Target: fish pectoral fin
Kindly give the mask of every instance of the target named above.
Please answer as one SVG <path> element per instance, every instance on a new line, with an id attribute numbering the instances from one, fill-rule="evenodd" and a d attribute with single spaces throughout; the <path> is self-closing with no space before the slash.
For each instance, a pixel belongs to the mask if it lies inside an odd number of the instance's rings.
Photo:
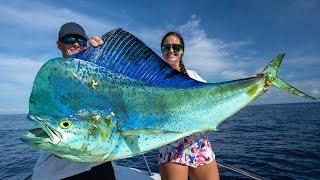
<path id="1" fill-rule="evenodd" d="M 139 139 L 139 137 L 134 135 L 130 136 L 128 136 L 124 137 L 124 140 L 127 145 L 132 153 L 137 153 L 141 152 L 138 141 Z"/>
<path id="2" fill-rule="evenodd" d="M 145 134 L 158 134 L 175 133 L 181 133 L 179 132 L 171 131 L 156 129 L 130 129 L 128 130 L 124 130 L 120 131 L 121 135 L 124 136 L 135 136 Z"/>

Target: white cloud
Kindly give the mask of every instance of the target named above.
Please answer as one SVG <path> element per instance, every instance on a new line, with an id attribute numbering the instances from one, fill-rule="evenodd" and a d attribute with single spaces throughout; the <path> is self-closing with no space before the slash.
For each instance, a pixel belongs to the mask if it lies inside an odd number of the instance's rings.
<path id="1" fill-rule="evenodd" d="M 289 64 L 298 65 L 305 65 L 320 66 L 320 58 L 315 56 L 311 56 L 305 55 L 307 56 L 299 55 L 301 56 L 291 58 L 288 62 Z"/>
<path id="2" fill-rule="evenodd" d="M 1 79 L 0 86 L 1 91 L 0 98 L 1 102 L 0 107 L 0 114 L 13 113 L 23 113 L 27 112 L 28 98 L 31 92 L 34 78 L 35 78 L 37 72 L 40 68 L 44 62 L 35 60 L 32 60 L 28 58 L 19 58 L 11 57 L 6 55 L 0 54 L 0 75 Z"/>
<path id="3" fill-rule="evenodd" d="M 162 36 L 164 32 L 164 30 L 160 28 L 153 28 L 141 27 L 138 29 L 134 29 L 131 31 L 130 29 L 126 30 L 135 35 L 135 36 L 141 40 L 146 43 L 147 47 L 148 46 L 154 51 L 160 54 L 160 43 Z"/>
<path id="4" fill-rule="evenodd" d="M 317 88 L 313 88 L 315 89 L 312 89 L 311 93 L 317 96 L 320 95 L 320 90 Z"/>
<path id="5" fill-rule="evenodd" d="M 24 86 L 19 84 L 3 82 L 0 83 L 0 88 L 2 92 L 1 94 L 0 92 L 0 101 L 1 99 L 0 108 L 0 114 L 6 114 L 21 113 L 25 113 L 27 112 L 28 102 L 28 98 L 31 92 L 32 85 L 32 81 L 29 86 Z"/>
<path id="6" fill-rule="evenodd" d="M 12 99 L 12 101 L 16 101 L 18 99 L 23 98 L 30 95 L 33 81 L 31 81 L 30 85 L 26 86 L 24 86 L 17 84 L 5 82 L 2 82 L 0 85 L 0 89 L 1 87 L 2 92 L 0 95 L 0 97 L 2 100 L 7 99 Z M 9 103 L 11 102 L 2 101 L 2 103 L 0 104 Z"/>
<path id="7" fill-rule="evenodd" d="M 203 74 L 205 74 L 205 78 L 210 81 L 219 81 L 227 79 L 232 79 L 243 78 L 248 74 L 244 68 L 244 64 L 240 58 L 235 56 L 235 51 L 244 46 L 251 43 L 248 41 L 237 41 L 228 43 L 216 38 L 212 38 L 208 37 L 207 33 L 201 28 L 200 24 L 200 20 L 197 16 L 193 15 L 185 24 L 179 26 L 179 30 L 182 34 L 184 38 L 186 46 L 185 53 L 185 63 L 187 67 L 199 71 Z M 234 58 L 238 58 L 238 60 L 234 60 Z M 249 57 L 244 57 L 247 59 Z"/>
<path id="8" fill-rule="evenodd" d="M 240 70 L 233 70 L 235 71 L 225 70 L 227 71 L 223 71 L 222 70 L 221 75 L 227 78 L 228 79 L 237 79 L 246 77 L 250 76 L 247 73 L 247 72 Z"/>
<path id="9" fill-rule="evenodd" d="M 0 114 L 25 114 L 28 112 L 24 109 L 26 108 L 0 108 Z"/>
<path id="10" fill-rule="evenodd" d="M 9 82 L 15 84 L 23 86 L 27 85 L 32 84 L 32 83 L 37 71 L 38 71 L 44 62 L 38 60 L 32 60 L 28 58 L 17 58 L 11 57 L 7 55 L 0 54 L 0 74 L 2 81 L 1 83 L 5 82 Z"/>
<path id="11" fill-rule="evenodd" d="M 301 80 L 293 81 L 292 84 L 294 84 L 298 86 L 303 86 L 316 87 L 320 87 L 320 79 L 311 79 L 307 80 Z"/>
<path id="12" fill-rule="evenodd" d="M 296 77 L 296 73 L 292 72 L 290 72 L 286 74 L 285 77 L 286 80 L 290 80 L 295 78 Z"/>
<path id="13" fill-rule="evenodd" d="M 12 5 L 1 4 L 0 9 L 0 15 L 1 17 L 0 21 L 7 24 L 21 27 L 25 29 L 32 29 L 38 31 L 57 32 L 60 26 L 65 23 L 70 21 L 74 21 L 82 24 L 88 32 L 98 33 L 96 29 L 101 30 L 110 29 L 115 26 L 112 22 L 104 22 L 92 17 L 85 14 L 78 13 L 67 8 L 59 8 L 51 6 L 36 2 L 32 2 L 26 1 L 25 3 L 21 3 Z"/>

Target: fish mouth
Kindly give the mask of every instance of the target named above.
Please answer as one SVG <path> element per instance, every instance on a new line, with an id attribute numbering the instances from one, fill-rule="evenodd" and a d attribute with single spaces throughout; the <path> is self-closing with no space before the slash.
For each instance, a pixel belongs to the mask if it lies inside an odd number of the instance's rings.
<path id="1" fill-rule="evenodd" d="M 29 132 L 21 138 L 22 140 L 23 141 L 30 144 L 37 144 L 46 142 L 49 143 L 56 144 L 60 142 L 62 138 L 62 137 L 61 133 L 56 130 L 47 123 L 42 119 L 36 116 L 30 115 L 28 115 L 27 119 L 37 122 L 40 127 L 39 127 L 29 130 Z"/>

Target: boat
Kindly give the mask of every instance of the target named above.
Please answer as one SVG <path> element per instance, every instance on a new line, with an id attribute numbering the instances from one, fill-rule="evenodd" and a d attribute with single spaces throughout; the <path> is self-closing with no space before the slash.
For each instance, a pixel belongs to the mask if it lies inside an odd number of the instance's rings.
<path id="1" fill-rule="evenodd" d="M 116 179 L 119 180 L 137 179 L 138 180 L 161 180 L 160 174 L 156 173 L 152 173 L 150 170 L 149 172 L 142 170 L 130 167 L 128 167 L 115 164 L 117 163 L 112 162 L 112 166 L 113 166 Z"/>
<path id="2" fill-rule="evenodd" d="M 114 171 L 116 179 L 119 180 L 135 179 L 140 180 L 161 180 L 161 177 L 159 173 L 156 173 L 152 172 L 150 168 L 147 160 L 143 153 L 142 155 L 148 171 L 146 171 L 139 169 L 131 167 L 119 165 L 117 164 L 113 161 L 111 161 Z M 227 169 L 251 179 L 260 180 L 264 179 L 264 178 L 258 175 L 254 174 L 242 169 L 234 167 L 231 165 L 225 163 L 217 162 L 218 166 Z M 32 176 L 32 172 L 31 174 L 24 178 L 24 180 L 30 180 Z"/>

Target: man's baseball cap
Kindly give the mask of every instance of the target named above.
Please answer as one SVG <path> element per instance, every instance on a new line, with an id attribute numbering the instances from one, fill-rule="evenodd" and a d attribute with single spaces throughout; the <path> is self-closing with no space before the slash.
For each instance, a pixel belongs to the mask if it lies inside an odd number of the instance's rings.
<path id="1" fill-rule="evenodd" d="M 67 35 L 73 34 L 75 35 L 79 35 L 83 37 L 87 40 L 89 39 L 86 34 L 84 29 L 83 28 L 83 27 L 78 24 L 73 22 L 68 22 L 70 23 L 63 24 L 60 29 L 59 33 L 59 37 L 58 38 L 60 39 Z"/>

